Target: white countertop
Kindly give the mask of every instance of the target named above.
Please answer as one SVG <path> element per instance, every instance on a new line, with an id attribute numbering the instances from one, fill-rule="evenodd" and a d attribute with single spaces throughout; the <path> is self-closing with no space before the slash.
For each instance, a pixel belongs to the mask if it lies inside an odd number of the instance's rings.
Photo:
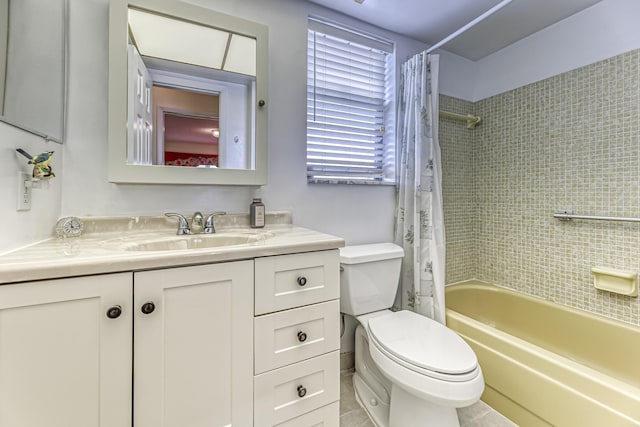
<path id="1" fill-rule="evenodd" d="M 4 254 L 0 256 L 0 284 L 86 275 L 160 268 L 246 259 L 284 254 L 334 249 L 344 246 L 344 239 L 289 224 L 273 224 L 257 230 L 247 229 L 257 233 L 264 233 L 265 239 L 255 242 L 229 246 L 207 248 L 153 251 L 134 251 L 122 249 L 129 243 L 175 237 L 175 229 L 163 228 L 114 230 L 106 231 L 102 229 L 87 233 L 75 238 L 53 238 Z M 233 228 L 219 227 L 219 234 L 223 234 Z"/>

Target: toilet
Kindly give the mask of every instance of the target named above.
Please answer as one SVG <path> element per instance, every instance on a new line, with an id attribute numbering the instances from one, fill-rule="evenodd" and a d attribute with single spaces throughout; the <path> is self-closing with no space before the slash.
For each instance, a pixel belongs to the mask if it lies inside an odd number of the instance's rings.
<path id="1" fill-rule="evenodd" d="M 484 389 L 484 379 L 475 354 L 465 341 L 454 332 L 436 321 L 407 310 L 393 312 L 389 310 L 394 302 L 399 281 L 403 252 L 403 248 L 391 243 L 348 246 L 340 249 L 341 275 L 341 312 L 355 317 L 359 323 L 355 332 L 355 370 L 353 381 L 357 401 L 368 413 L 378 427 L 438 427 L 459 426 L 456 408 L 468 406 L 478 401 Z"/>

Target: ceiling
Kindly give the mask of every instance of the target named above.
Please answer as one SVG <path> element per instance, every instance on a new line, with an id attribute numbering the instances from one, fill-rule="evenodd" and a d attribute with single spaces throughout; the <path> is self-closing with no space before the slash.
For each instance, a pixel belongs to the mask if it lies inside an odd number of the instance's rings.
<path id="1" fill-rule="evenodd" d="M 374 25 L 421 41 L 429 45 L 433 45 L 501 2 L 501 0 L 366 0 L 361 4 L 352 0 L 308 0 L 310 1 Z M 512 2 L 472 28 L 442 46 L 443 49 L 474 61 L 481 59 L 521 39 L 570 16 L 599 2 L 601 0 L 513 0 Z"/>

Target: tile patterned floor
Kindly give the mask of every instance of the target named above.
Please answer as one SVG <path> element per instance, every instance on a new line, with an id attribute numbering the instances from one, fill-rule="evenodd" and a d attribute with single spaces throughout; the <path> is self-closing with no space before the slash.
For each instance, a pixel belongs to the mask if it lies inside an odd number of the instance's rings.
<path id="1" fill-rule="evenodd" d="M 375 427 L 365 412 L 356 401 L 352 381 L 353 370 L 346 370 L 341 373 L 340 423 L 340 427 Z M 516 427 L 518 426 L 484 403 L 480 401 L 472 406 L 458 410 L 461 427 Z"/>

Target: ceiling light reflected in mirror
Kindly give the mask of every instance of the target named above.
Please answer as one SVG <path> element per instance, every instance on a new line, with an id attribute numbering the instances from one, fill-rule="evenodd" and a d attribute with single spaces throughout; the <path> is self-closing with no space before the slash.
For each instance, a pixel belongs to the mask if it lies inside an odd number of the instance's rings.
<path id="1" fill-rule="evenodd" d="M 128 17 L 130 36 L 142 56 L 157 58 L 253 76 L 256 76 L 256 40 L 252 38 L 210 27 L 167 17 L 137 9 L 128 8 Z M 189 45 L 189 49 L 184 48 Z"/>
<path id="2" fill-rule="evenodd" d="M 228 48 L 222 70 L 238 73 L 255 76 L 256 72 L 256 57 L 255 53 L 256 49 L 256 40 L 251 38 L 233 34 L 229 43 Z"/>

